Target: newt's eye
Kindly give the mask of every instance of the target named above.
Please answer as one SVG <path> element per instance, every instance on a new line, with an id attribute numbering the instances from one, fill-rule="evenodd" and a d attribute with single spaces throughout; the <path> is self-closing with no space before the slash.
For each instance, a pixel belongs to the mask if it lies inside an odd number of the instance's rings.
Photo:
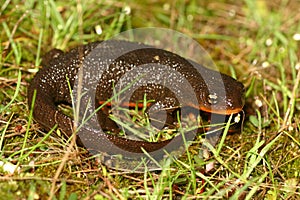
<path id="1" fill-rule="evenodd" d="M 211 103 L 209 104 L 214 105 L 218 103 L 218 97 L 216 93 L 211 93 L 213 94 L 209 94 L 207 100 L 208 98 L 208 103 Z"/>

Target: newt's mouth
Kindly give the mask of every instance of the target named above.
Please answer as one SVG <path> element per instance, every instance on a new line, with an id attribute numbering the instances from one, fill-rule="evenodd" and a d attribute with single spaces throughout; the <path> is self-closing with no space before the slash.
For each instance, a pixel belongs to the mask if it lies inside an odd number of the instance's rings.
<path id="1" fill-rule="evenodd" d="M 205 112 L 217 114 L 223 115 L 227 115 L 236 114 L 242 111 L 242 108 L 228 109 L 208 109 L 210 108 L 200 106 L 200 110 Z"/>

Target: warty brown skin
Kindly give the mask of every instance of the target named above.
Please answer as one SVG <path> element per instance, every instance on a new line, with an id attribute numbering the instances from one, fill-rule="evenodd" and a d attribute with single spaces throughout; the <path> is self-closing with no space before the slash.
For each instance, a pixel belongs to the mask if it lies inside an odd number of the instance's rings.
<path id="1" fill-rule="evenodd" d="M 91 51 L 97 49 L 96 53 L 91 56 L 101 62 L 106 53 L 97 56 L 97 52 L 115 52 L 121 49 L 142 47 L 142 49 L 130 52 L 126 55 L 122 55 L 116 63 L 108 67 L 107 76 L 103 76 L 97 87 L 97 101 L 104 101 L 112 95 L 112 86 L 107 79 L 112 79 L 116 81 L 129 70 L 145 63 L 157 63 L 169 66 L 182 74 L 191 84 L 197 97 L 198 104 L 190 103 L 188 97 L 184 102 L 185 106 L 189 106 L 206 112 L 210 112 L 227 115 L 240 112 L 244 104 L 243 96 L 244 88 L 242 84 L 229 76 L 207 69 L 196 63 L 187 60 L 177 55 L 167 51 L 135 43 L 122 41 L 110 41 L 103 47 L 97 48 L 98 42 L 77 47 L 66 53 L 59 50 L 54 50 L 48 53 L 44 58 L 42 64 L 43 67 L 34 77 L 28 89 L 28 105 L 31 107 L 34 91 L 36 91 L 36 96 L 33 109 L 33 116 L 35 120 L 48 130 L 57 124 L 60 129 L 70 137 L 73 132 L 74 123 L 73 119 L 58 111 L 57 105 L 61 103 L 72 105 L 70 94 L 66 78 L 68 76 L 72 89 L 75 83 L 79 67 L 83 60 L 90 55 Z M 108 154 L 122 154 L 122 151 L 126 151 L 133 156 L 139 153 L 143 152 L 141 148 L 150 153 L 162 148 L 172 140 L 157 142 L 150 142 L 131 140 L 116 136 L 107 134 L 101 130 L 97 132 L 86 129 L 91 144 L 99 147 L 100 151 L 104 151 Z M 148 94 L 150 99 L 161 100 L 169 95 L 168 92 L 161 93 L 158 88 L 150 88 Z M 208 98 L 211 93 L 208 91 L 214 91 L 222 104 L 218 108 L 218 102 L 214 106 Z M 201 76 L 193 69 L 195 64 L 201 71 L 202 76 L 206 76 L 205 83 Z M 122 70 L 118 76 L 108 72 L 119 66 L 118 70 Z M 109 119 L 103 119 L 108 116 L 101 114 L 99 116 L 102 123 L 109 122 Z M 222 87 L 225 93 L 218 96 L 218 89 Z M 126 67 L 120 67 L 123 63 Z M 139 98 L 144 95 L 136 95 Z M 180 138 L 175 138 L 173 140 L 180 140 Z M 97 67 L 102 67 L 100 63 Z M 116 146 L 119 148 L 112 148 Z"/>

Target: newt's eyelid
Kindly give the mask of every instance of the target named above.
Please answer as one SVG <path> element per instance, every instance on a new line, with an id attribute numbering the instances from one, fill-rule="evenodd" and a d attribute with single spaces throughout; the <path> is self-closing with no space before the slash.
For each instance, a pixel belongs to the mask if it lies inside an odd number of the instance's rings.
<path id="1" fill-rule="evenodd" d="M 214 105 L 218 103 L 218 95 L 216 93 L 212 93 L 207 96 L 208 103 L 211 103 L 209 104 Z"/>

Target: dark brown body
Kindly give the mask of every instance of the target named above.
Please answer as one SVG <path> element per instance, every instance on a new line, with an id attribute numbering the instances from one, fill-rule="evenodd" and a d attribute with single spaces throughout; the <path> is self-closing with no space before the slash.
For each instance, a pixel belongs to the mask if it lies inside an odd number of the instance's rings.
<path id="1" fill-rule="evenodd" d="M 141 98 L 146 92 L 148 99 L 153 99 L 157 102 L 162 103 L 164 108 L 167 108 L 170 103 L 173 106 L 189 106 L 207 112 L 211 112 L 224 115 L 241 112 L 243 105 L 243 85 L 232 78 L 226 75 L 210 70 L 170 52 L 135 43 L 122 41 L 111 41 L 97 48 L 100 43 L 93 43 L 75 48 L 67 53 L 55 50 L 47 54 L 47 57 L 43 59 L 43 67 L 36 75 L 32 81 L 28 89 L 28 103 L 31 107 L 34 91 L 36 89 L 36 96 L 33 113 L 35 120 L 48 129 L 57 124 L 59 128 L 69 136 L 73 134 L 74 120 L 57 110 L 57 104 L 63 103 L 72 104 L 66 78 L 68 76 L 72 89 L 76 81 L 78 70 L 82 63 L 89 64 L 88 58 L 92 58 L 98 62 L 95 64 L 91 63 L 91 66 L 96 67 L 92 70 L 103 69 L 102 78 L 98 81 L 91 81 L 92 84 L 98 83 L 96 90 L 97 94 L 95 102 L 103 102 L 112 96 L 114 84 L 124 75 L 133 69 L 137 69 L 136 73 L 139 73 L 139 66 L 148 63 L 161 64 L 179 72 L 190 84 L 193 91 L 187 90 L 177 94 L 172 94 L 161 86 L 161 84 L 147 84 L 148 89 L 143 88 L 133 93 L 133 96 L 129 98 L 133 101 Z M 88 144 L 97 146 L 96 151 L 104 151 L 108 154 L 122 153 L 122 151 L 132 152 L 132 155 L 143 152 L 141 148 L 148 152 L 152 152 L 162 148 L 172 140 L 152 143 L 148 142 L 131 140 L 111 135 L 107 135 L 101 130 L 85 129 L 88 140 Z M 113 124 L 110 120 L 104 117 L 108 117 L 103 112 L 97 115 L 99 116 L 101 127 Z M 121 53 L 112 64 L 106 65 L 109 56 L 113 56 Z M 191 95 L 196 96 L 196 101 L 190 103 Z M 210 99 L 213 90 L 213 96 L 218 98 L 216 102 L 211 101 L 216 99 Z M 179 94 L 180 98 L 171 103 L 167 99 L 176 99 Z M 166 78 L 165 81 L 169 81 L 170 86 L 172 86 L 173 80 Z M 125 49 L 129 49 L 131 51 L 123 51 Z M 81 140 L 85 139 L 78 135 Z M 118 146 L 114 149 L 112 146 Z"/>

